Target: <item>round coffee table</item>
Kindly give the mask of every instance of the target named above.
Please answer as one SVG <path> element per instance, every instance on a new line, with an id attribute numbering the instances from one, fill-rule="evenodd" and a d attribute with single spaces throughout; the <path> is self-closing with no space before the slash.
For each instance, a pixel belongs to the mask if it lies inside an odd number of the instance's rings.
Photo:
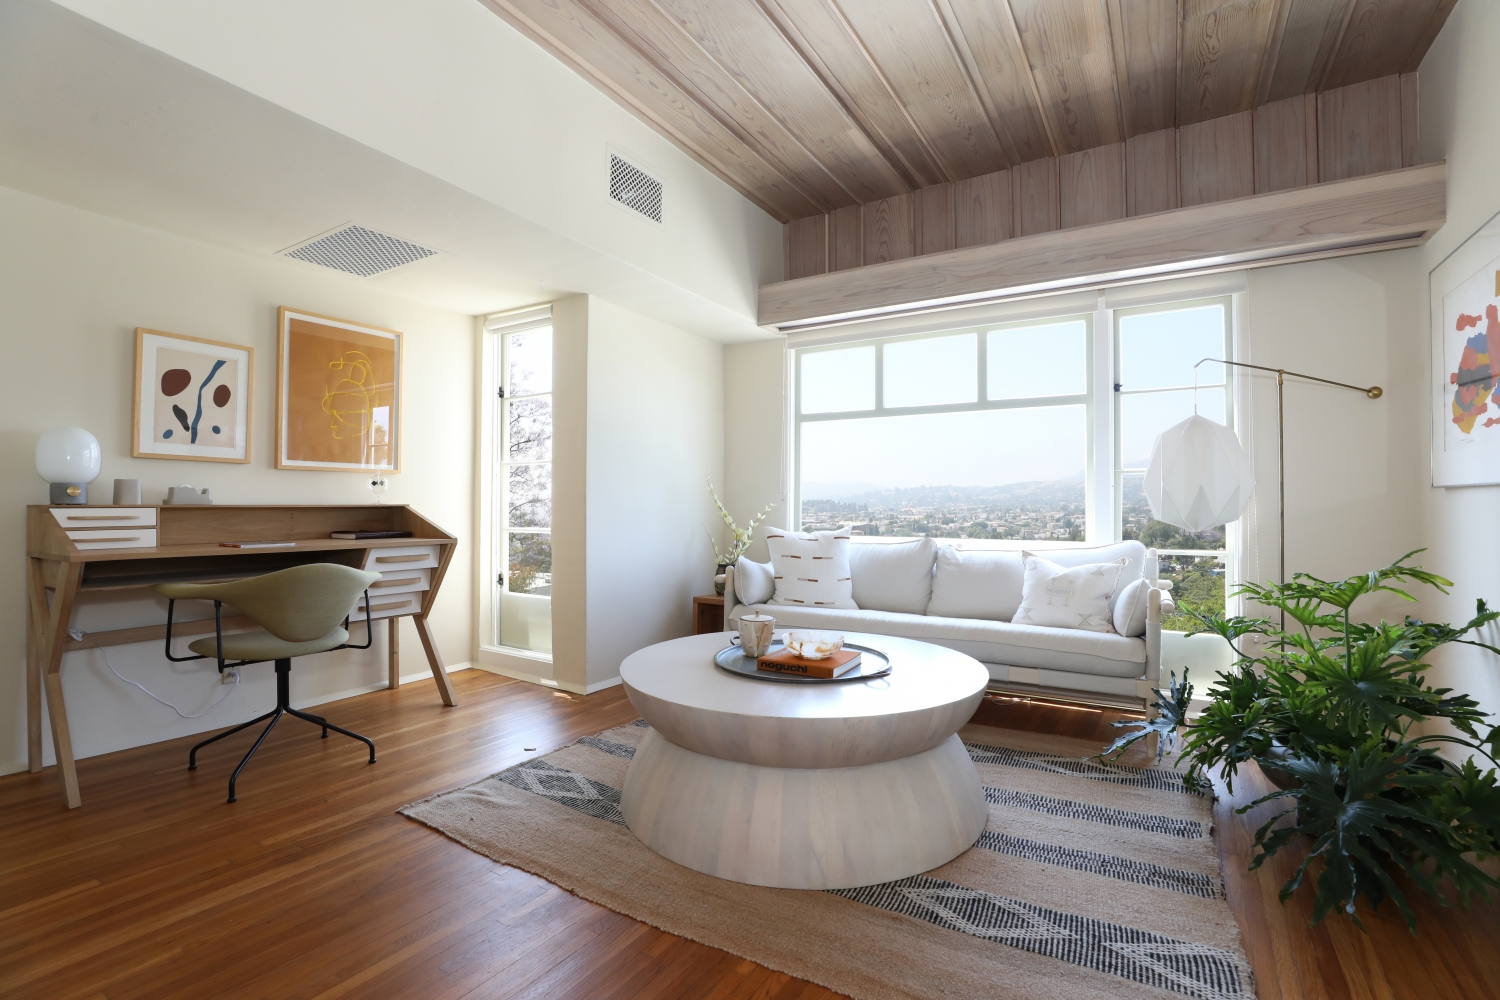
<path id="1" fill-rule="evenodd" d="M 629 699 L 652 727 L 639 745 L 626 776 L 620 805 L 627 825 L 638 838 L 662 856 L 699 872 L 754 885 L 809 889 L 847 888 L 896 880 L 937 867 L 971 847 L 985 827 L 987 808 L 975 768 L 956 733 L 978 707 L 989 676 L 970 656 L 935 645 L 889 636 L 849 633 L 847 641 L 880 650 L 892 660 L 892 674 L 875 680 L 816 685 L 773 683 L 731 674 L 713 665 L 712 656 L 729 642 L 729 632 L 676 639 L 642 649 L 624 660 L 620 674 Z"/>

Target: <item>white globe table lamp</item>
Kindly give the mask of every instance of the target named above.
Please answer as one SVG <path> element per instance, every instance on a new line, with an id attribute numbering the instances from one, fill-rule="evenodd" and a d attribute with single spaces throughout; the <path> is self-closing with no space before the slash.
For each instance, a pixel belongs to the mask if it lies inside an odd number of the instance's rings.
<path id="1" fill-rule="evenodd" d="M 50 483 L 49 502 L 53 504 L 88 504 L 87 485 L 99 476 L 101 464 L 101 451 L 99 443 L 93 435 L 82 428 L 69 427 L 53 429 L 43 434 L 37 443 L 35 451 L 36 468 L 39 475 Z"/>

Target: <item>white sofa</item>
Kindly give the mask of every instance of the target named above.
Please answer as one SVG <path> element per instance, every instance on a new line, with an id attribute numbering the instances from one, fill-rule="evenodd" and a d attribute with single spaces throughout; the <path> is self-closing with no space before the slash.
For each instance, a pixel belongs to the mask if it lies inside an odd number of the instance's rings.
<path id="1" fill-rule="evenodd" d="M 856 611 L 770 603 L 774 590 L 769 565 L 742 560 L 726 572 L 725 600 L 726 628 L 743 614 L 770 614 L 782 626 L 894 635 L 933 643 L 961 651 L 980 661 L 990 673 L 992 690 L 1137 709 L 1148 706 L 1161 669 L 1161 617 L 1170 585 L 1159 582 L 1156 553 L 1135 540 L 1090 548 L 1049 549 L 1038 554 L 1066 566 L 1127 559 L 1113 603 L 1114 625 L 1126 634 L 1018 624 L 1010 620 L 1020 602 L 1022 578 L 1020 551 L 966 550 L 924 538 L 900 542 L 850 543 L 850 569 Z M 1130 584 L 1143 579 L 1149 582 L 1127 593 Z"/>

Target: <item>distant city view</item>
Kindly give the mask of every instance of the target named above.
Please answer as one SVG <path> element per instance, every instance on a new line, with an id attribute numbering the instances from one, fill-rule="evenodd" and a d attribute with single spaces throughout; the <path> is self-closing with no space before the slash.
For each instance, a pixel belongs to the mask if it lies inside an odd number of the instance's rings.
<path id="1" fill-rule="evenodd" d="M 991 487 L 929 486 L 883 489 L 867 483 L 802 483 L 802 529 L 806 531 L 833 530 L 848 526 L 853 536 L 927 537 L 952 539 L 1082 542 L 1085 538 L 1085 484 L 1082 474 L 1064 479 L 1015 483 Z M 1224 566 L 1221 556 L 1208 554 L 1224 548 L 1224 527 L 1194 534 L 1153 519 L 1139 474 L 1125 477 L 1122 492 L 1122 536 L 1161 550 L 1203 550 L 1205 555 L 1161 555 L 1161 575 L 1173 581 L 1178 604 L 1204 613 L 1224 611 Z M 1162 623 L 1169 630 L 1189 631 L 1197 622 L 1182 611 Z"/>

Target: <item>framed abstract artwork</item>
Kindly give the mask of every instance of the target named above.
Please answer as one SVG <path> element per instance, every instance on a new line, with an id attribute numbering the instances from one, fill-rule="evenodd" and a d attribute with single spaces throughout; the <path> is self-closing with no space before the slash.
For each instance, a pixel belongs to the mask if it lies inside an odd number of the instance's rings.
<path id="1" fill-rule="evenodd" d="M 278 312 L 276 468 L 323 471 L 400 471 L 401 453 L 403 336 L 399 332 L 283 307 Z"/>
<path id="2" fill-rule="evenodd" d="M 254 358 L 253 348 L 137 327 L 131 456 L 135 457 L 244 463 L 250 462 L 251 406 Z"/>
<path id="3" fill-rule="evenodd" d="M 1432 485 L 1438 487 L 1500 484 L 1500 340 L 1500 214 L 1495 215 L 1431 271 L 1430 300 L 1432 331 Z"/>

